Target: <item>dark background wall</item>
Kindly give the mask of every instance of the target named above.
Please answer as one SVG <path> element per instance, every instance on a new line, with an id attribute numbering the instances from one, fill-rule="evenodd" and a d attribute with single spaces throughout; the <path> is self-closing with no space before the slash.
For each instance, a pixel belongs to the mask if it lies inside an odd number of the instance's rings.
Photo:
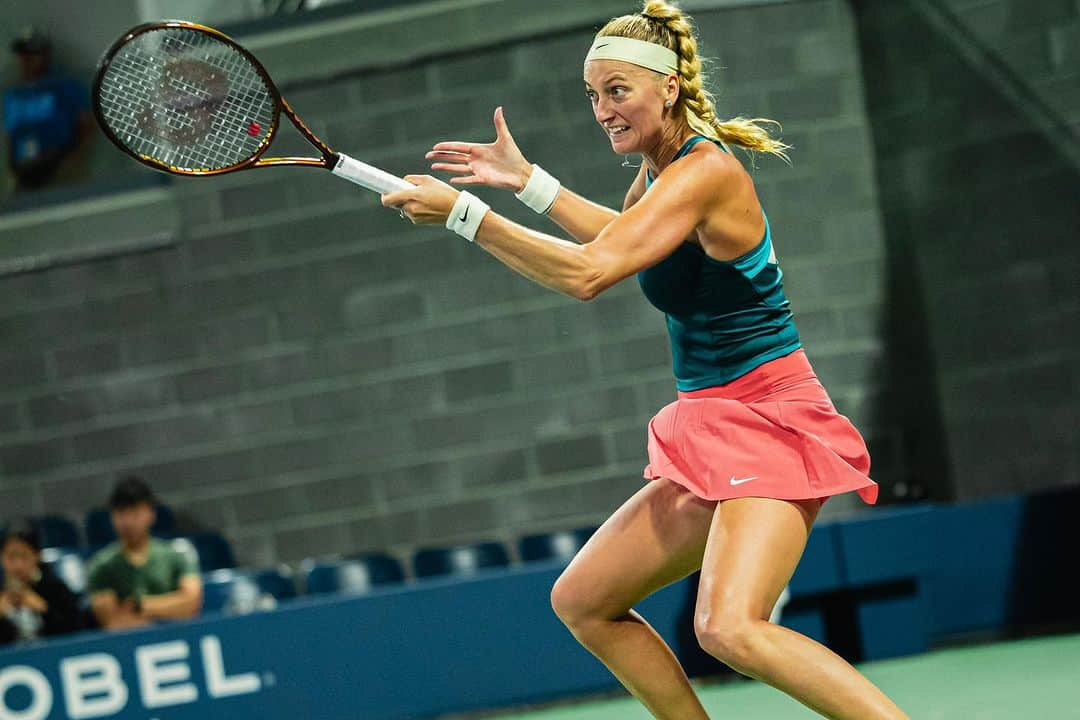
<path id="1" fill-rule="evenodd" d="M 1080 10 L 1075 0 L 1043 0 L 1039 2 L 1024 2 L 1020 0 L 942 0 L 931 4 L 958 22 L 963 30 L 953 38 L 959 40 L 967 35 L 1024 82 L 1026 88 L 1070 124 L 1074 135 L 1080 131 L 1080 85 L 1077 81 L 1080 65 Z"/>
<path id="2" fill-rule="evenodd" d="M 1075 104 L 1054 90 L 1058 78 L 1080 73 L 1075 57 L 1070 67 L 1051 62 L 1051 39 L 1078 27 L 1080 14 L 1073 3 L 981 3 L 982 12 L 952 13 L 948 6 L 915 0 L 895 3 L 859 2 L 857 7 L 883 217 L 889 244 L 894 317 L 890 333 L 910 349 L 905 368 L 889 385 L 900 391 L 910 428 L 922 421 L 925 431 L 910 451 L 943 469 L 946 494 L 960 498 L 1076 483 L 1080 474 L 1080 301 L 1078 229 L 1080 225 L 1080 157 Z M 992 34 L 992 23 L 970 24 L 987 18 L 1008 19 L 1008 33 Z M 912 381 L 919 366 L 933 368 L 933 386 Z M 1032 40 L 1030 54 L 1016 51 L 1016 43 Z M 887 38 L 920 37 L 919 46 Z"/>
<path id="3" fill-rule="evenodd" d="M 379 548 L 404 553 L 419 545 L 480 538 L 512 538 L 536 530 L 599 522 L 641 485 L 646 422 L 674 393 L 664 324 L 630 279 L 587 305 L 563 298 L 518 277 L 482 251 L 443 231 L 410 227 L 362 191 L 323 174 L 298 169 L 187 182 L 77 205 L 63 214 L 38 211 L 0 217 L 0 245 L 55 238 L 151 249 L 0 277 L 0 514 L 59 512 L 78 515 L 101 502 L 117 473 L 143 473 L 190 528 L 214 527 L 234 540 L 241 561 L 255 564 Z M 720 114 L 780 119 L 795 165 L 760 157 L 753 175 L 772 226 L 787 288 L 810 359 L 839 407 L 868 438 L 883 502 L 952 495 L 963 467 L 953 435 L 983 427 L 955 420 L 964 397 L 988 397 L 993 381 L 960 396 L 939 345 L 950 331 L 932 322 L 1005 304 L 992 288 L 971 297 L 912 250 L 905 261 L 931 288 L 914 292 L 896 286 L 897 247 L 929 246 L 942 235 L 903 216 L 914 201 L 897 190 L 884 142 L 890 96 L 881 85 L 882 60 L 858 48 L 889 23 L 841 0 L 809 1 L 733 7 L 708 2 L 695 9 L 705 54 L 713 56 Z M 490 112 L 501 103 L 521 148 L 573 188 L 616 207 L 633 173 L 611 154 L 581 92 L 581 60 L 594 30 L 612 13 L 605 5 L 593 16 L 537 37 L 517 37 L 334 77 L 285 85 L 286 95 L 317 132 L 344 150 L 400 173 L 424 170 L 422 153 L 440 138 L 490 138 Z M 958 165 L 941 182 L 977 176 L 992 184 L 1012 173 L 1009 164 Z M 480 192 L 499 211 L 551 231 L 507 194 Z M 956 231 L 949 251 L 972 262 L 989 259 Z M 896 307 L 907 303 L 923 318 L 898 335 Z M 853 493 L 828 503 L 829 515 L 861 509 Z M 1006 240 L 978 241 L 1027 243 L 1020 210 Z M 1016 315 L 1003 337 L 1039 307 L 1003 307 Z M 1075 420 L 1070 441 L 1044 449 L 1075 456 Z M 924 113 L 942 104 L 936 94 L 920 95 Z M 954 78 L 953 68 L 931 67 L 936 81 Z M 981 486 L 989 493 L 1016 486 L 1000 482 Z M 376 27 L 371 45 L 394 35 Z M 933 292 L 952 293 L 952 306 L 941 303 Z M 978 369 L 981 355 L 957 357 Z M 1046 263 L 1058 284 L 1067 276 Z M 1026 379 L 1018 362 L 1011 378 Z"/>

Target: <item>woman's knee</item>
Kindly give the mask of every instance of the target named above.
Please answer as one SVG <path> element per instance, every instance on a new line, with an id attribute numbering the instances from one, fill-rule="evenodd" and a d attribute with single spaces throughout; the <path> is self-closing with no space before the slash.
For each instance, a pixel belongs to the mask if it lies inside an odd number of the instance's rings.
<path id="1" fill-rule="evenodd" d="M 581 621 L 586 614 L 586 599 L 580 584 L 563 572 L 556 581 L 551 591 L 550 600 L 553 611 L 564 624 L 571 626 Z"/>
<path id="2" fill-rule="evenodd" d="M 699 644 L 704 651 L 733 668 L 740 671 L 752 667 L 756 656 L 757 641 L 761 628 L 761 620 L 745 613 L 720 611 L 707 614 L 699 613 L 695 616 L 694 625 L 695 634 Z"/>
<path id="3" fill-rule="evenodd" d="M 564 572 L 556 581 L 551 591 L 550 598 L 552 609 L 562 622 L 572 630 L 585 628 L 589 623 L 606 619 L 603 610 L 595 601 L 595 588 L 572 573 Z"/>

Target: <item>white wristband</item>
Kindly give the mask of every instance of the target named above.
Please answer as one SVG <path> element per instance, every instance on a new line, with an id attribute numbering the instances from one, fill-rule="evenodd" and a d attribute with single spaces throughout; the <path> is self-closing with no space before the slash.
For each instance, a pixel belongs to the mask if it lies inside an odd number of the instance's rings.
<path id="1" fill-rule="evenodd" d="M 546 214 L 552 207 L 561 188 L 559 181 L 538 165 L 533 164 L 530 177 L 526 185 L 521 192 L 514 194 L 518 199 L 537 213 Z"/>
<path id="2" fill-rule="evenodd" d="M 469 241 L 474 242 L 476 234 L 483 219 L 490 209 L 489 205 L 467 191 L 461 191 L 446 221 L 446 227 Z"/>

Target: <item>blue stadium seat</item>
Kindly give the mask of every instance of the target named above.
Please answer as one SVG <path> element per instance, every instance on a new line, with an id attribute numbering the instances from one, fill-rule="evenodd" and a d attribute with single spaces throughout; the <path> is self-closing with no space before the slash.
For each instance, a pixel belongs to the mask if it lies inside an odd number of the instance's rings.
<path id="1" fill-rule="evenodd" d="M 78 529 L 75 523 L 67 517 L 56 515 L 50 515 L 37 518 L 33 521 L 39 533 L 42 547 L 76 547 L 81 545 Z"/>
<path id="2" fill-rule="evenodd" d="M 171 507 L 166 505 L 158 505 L 156 509 L 156 519 L 151 532 L 156 536 L 165 538 L 175 536 L 177 533 L 175 514 Z"/>
<path id="3" fill-rule="evenodd" d="M 483 568 L 494 567 L 505 567 L 509 565 L 509 555 L 501 542 L 483 542 L 477 544 L 446 548 L 422 548 L 413 555 L 413 566 L 417 577 L 427 577 L 445 575 L 469 575 Z"/>
<path id="4" fill-rule="evenodd" d="M 320 594 L 340 592 L 359 593 L 366 593 L 381 585 L 397 583 L 404 581 L 404 573 L 401 565 L 397 559 L 389 555 L 378 553 L 371 553 L 333 561 L 319 562 L 311 560 L 304 562 L 306 590 L 310 594 Z"/>
<path id="5" fill-rule="evenodd" d="M 519 540 L 518 547 L 522 561 L 529 562 L 554 559 L 558 558 L 567 561 L 573 558 L 585 543 L 596 531 L 598 527 L 590 526 L 571 531 L 563 531 L 535 534 L 524 537 Z"/>
<path id="6" fill-rule="evenodd" d="M 114 541 L 116 537 L 109 510 L 105 508 L 96 508 L 87 512 L 85 520 L 85 527 L 88 546 L 94 548 L 100 548 Z M 151 531 L 154 536 L 162 538 L 173 538 L 176 534 L 175 514 L 169 506 L 159 505 L 156 512 L 156 519 Z"/>
<path id="7" fill-rule="evenodd" d="M 236 567 L 235 558 L 230 545 L 224 537 L 217 533 L 197 533 L 190 535 L 174 538 L 170 542 L 175 549 L 190 556 L 197 560 L 200 571 L 205 572 Z"/>
<path id="8" fill-rule="evenodd" d="M 234 555 L 231 546 L 226 538 L 217 532 L 205 532 L 197 533 L 186 536 L 195 546 L 199 554 L 200 566 L 203 571 L 230 568 L 234 568 L 236 564 Z"/>
<path id="9" fill-rule="evenodd" d="M 295 586 L 290 575 L 281 570 L 246 571 L 229 569 L 220 569 L 203 574 L 203 587 L 204 591 L 203 612 L 222 611 L 233 614 L 243 614 L 275 608 L 279 601 L 295 597 Z"/>
<path id="10" fill-rule="evenodd" d="M 272 568 L 256 571 L 254 575 L 255 581 L 262 590 L 280 601 L 297 597 L 297 589 L 292 570 L 285 566 L 279 568 Z"/>
<path id="11" fill-rule="evenodd" d="M 113 541 L 116 538 L 109 511 L 102 508 L 96 508 L 87 512 L 85 519 L 85 528 L 88 544 L 93 547 L 101 547 Z"/>
<path id="12" fill-rule="evenodd" d="M 83 594 L 87 588 L 86 565 L 81 550 L 74 547 L 54 547 L 43 549 L 41 555 L 42 564 L 48 566 L 56 576 L 60 578 L 75 594 Z"/>
<path id="13" fill-rule="evenodd" d="M 229 569 L 221 569 L 202 574 L 203 592 L 202 612 L 227 611 L 231 613 L 242 614 L 258 609 L 260 591 L 252 579 L 248 576 Z"/>

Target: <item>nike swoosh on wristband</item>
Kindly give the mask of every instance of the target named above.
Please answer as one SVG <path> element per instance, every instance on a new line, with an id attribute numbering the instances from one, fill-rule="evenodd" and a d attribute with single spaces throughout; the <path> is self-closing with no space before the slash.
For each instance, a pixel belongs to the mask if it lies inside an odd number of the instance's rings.
<path id="1" fill-rule="evenodd" d="M 466 206 L 466 207 L 463 214 L 459 217 L 459 221 L 462 222 L 466 222 L 469 211 L 469 206 Z"/>
<path id="2" fill-rule="evenodd" d="M 746 478 L 740 479 L 736 479 L 734 475 L 730 478 L 730 484 L 734 486 L 753 480 L 758 479 L 758 476 L 754 476 Z"/>

